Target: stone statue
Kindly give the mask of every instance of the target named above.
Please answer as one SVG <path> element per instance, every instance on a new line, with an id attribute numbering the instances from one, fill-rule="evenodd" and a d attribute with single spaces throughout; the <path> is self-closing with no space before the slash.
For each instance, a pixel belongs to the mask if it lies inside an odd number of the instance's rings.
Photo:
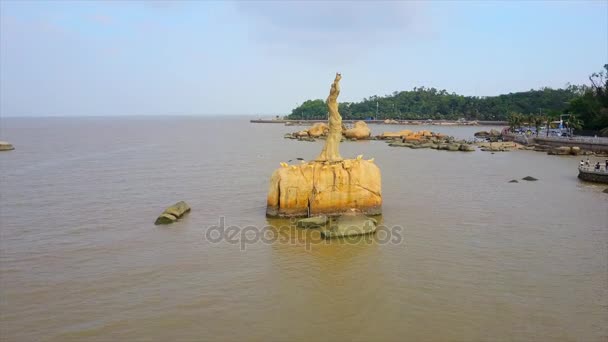
<path id="1" fill-rule="evenodd" d="M 271 178 L 268 193 L 266 214 L 270 217 L 282 217 L 328 215 L 338 215 L 355 212 L 374 215 L 381 213 L 382 198 L 381 193 L 381 177 L 380 170 L 372 158 L 366 161 L 361 154 L 354 159 L 344 159 L 340 156 L 339 147 L 342 136 L 342 119 L 339 113 L 337 99 L 339 95 L 341 75 L 337 73 L 326 102 L 328 106 L 329 118 L 329 130 L 326 142 L 320 155 L 314 160 L 294 165 L 281 162 L 281 167 L 275 170 Z"/>
<path id="2" fill-rule="evenodd" d="M 342 136 L 342 119 L 338 109 L 338 104 L 337 99 L 340 93 L 340 87 L 339 83 L 341 79 L 341 73 L 336 73 L 335 79 L 331 86 L 330 93 L 326 101 L 329 113 L 329 131 L 324 148 L 317 159 L 319 161 L 324 161 L 335 162 L 343 160 L 339 152 L 339 146 Z"/>

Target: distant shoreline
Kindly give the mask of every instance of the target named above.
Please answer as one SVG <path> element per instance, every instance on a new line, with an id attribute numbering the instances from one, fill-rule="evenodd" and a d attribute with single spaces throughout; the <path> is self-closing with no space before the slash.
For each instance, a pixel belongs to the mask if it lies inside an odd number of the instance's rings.
<path id="1" fill-rule="evenodd" d="M 369 124 L 398 125 L 429 125 L 462 126 L 505 126 L 509 124 L 505 121 L 467 121 L 463 122 L 455 120 L 434 120 L 430 121 L 426 120 L 394 120 L 390 123 L 386 123 L 385 120 L 375 120 L 343 119 L 343 123 L 353 123 L 357 121 L 364 121 Z M 283 124 L 290 123 L 294 125 L 322 122 L 327 122 L 327 120 L 296 120 L 274 119 L 251 119 L 250 123 L 266 123 Z"/>

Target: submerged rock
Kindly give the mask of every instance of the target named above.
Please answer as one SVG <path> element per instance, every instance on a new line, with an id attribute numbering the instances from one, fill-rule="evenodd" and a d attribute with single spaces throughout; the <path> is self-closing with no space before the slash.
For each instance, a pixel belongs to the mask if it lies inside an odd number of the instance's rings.
<path id="1" fill-rule="evenodd" d="M 396 142 L 391 142 L 393 143 L 389 143 L 388 146 L 395 147 L 410 147 L 410 149 L 413 145 L 412 143 Z"/>
<path id="2" fill-rule="evenodd" d="M 525 176 L 527 177 L 522 178 L 522 180 L 531 181 L 535 181 L 539 180 L 535 178 L 530 176 Z"/>
<path id="3" fill-rule="evenodd" d="M 11 144 L 5 141 L 0 141 L 0 151 L 7 151 L 14 150 L 14 146 Z"/>
<path id="4" fill-rule="evenodd" d="M 317 217 L 312 217 L 298 220 L 297 223 L 297 227 L 304 228 L 316 228 L 320 227 L 325 226 L 328 220 L 327 216 L 315 216 Z"/>
<path id="5" fill-rule="evenodd" d="M 322 237 L 329 239 L 339 237 L 344 237 L 362 235 L 374 233 L 376 230 L 377 221 L 364 215 L 345 215 L 330 219 L 329 226 L 322 230 L 321 233 Z"/>
<path id="6" fill-rule="evenodd" d="M 170 224 L 176 221 L 191 210 L 190 206 L 184 201 L 181 201 L 169 207 L 159 216 L 155 222 L 155 225 Z"/>
<path id="7" fill-rule="evenodd" d="M 518 183 L 518 180 L 512 179 L 514 180 L 509 181 L 509 183 Z"/>
<path id="8" fill-rule="evenodd" d="M 302 137 L 298 137 L 297 140 L 300 141 L 314 142 L 316 141 L 315 138 L 307 136 L 300 136 Z"/>

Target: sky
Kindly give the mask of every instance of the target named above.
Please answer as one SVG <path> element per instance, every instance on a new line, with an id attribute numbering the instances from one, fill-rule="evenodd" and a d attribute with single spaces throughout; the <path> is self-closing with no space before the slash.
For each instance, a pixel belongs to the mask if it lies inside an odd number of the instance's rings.
<path id="1" fill-rule="evenodd" d="M 453 1 L 356 1 L 319 2 L 277 1 L 265 2 L 243 1 L 46 1 L 0 0 L 0 117 L 21 116 L 198 115 L 254 115 L 262 117 L 287 114 L 306 99 L 326 98 L 335 72 L 342 72 L 340 101 L 357 101 L 373 95 L 380 96 L 421 86 L 438 88 L 465 95 L 489 96 L 544 87 L 560 88 L 570 84 L 586 84 L 588 75 L 601 69 L 608 61 L 608 1 L 503 1 L 499 2 Z"/>

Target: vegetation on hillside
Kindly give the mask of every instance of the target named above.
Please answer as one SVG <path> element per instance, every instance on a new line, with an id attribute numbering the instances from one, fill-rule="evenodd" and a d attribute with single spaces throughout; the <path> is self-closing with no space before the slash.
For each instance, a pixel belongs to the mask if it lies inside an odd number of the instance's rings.
<path id="1" fill-rule="evenodd" d="M 608 65 L 604 65 L 605 70 L 590 76 L 591 86 L 581 86 L 571 85 L 562 89 L 545 88 L 496 96 L 486 97 L 464 96 L 433 88 L 419 87 L 409 91 L 394 92 L 390 95 L 365 98 L 359 102 L 344 102 L 339 105 L 340 112 L 345 119 L 364 119 L 368 118 L 383 119 L 441 119 L 494 120 L 507 121 L 513 114 L 520 115 L 515 119 L 537 127 L 548 120 L 558 120 L 561 113 L 573 113 L 572 125 L 586 129 L 597 130 L 608 126 Z M 327 108 L 323 99 L 308 100 L 293 110 L 287 119 L 324 119 L 327 115 Z"/>
<path id="2" fill-rule="evenodd" d="M 512 112 L 526 113 L 551 112 L 563 112 L 568 106 L 569 102 L 581 92 L 581 88 L 576 86 L 570 86 L 565 89 L 555 89 L 547 88 L 490 97 L 482 97 L 464 96 L 433 88 L 415 88 L 410 91 L 395 92 L 391 95 L 366 98 L 359 102 L 346 102 L 340 103 L 340 112 L 345 119 L 361 119 L 373 117 L 379 119 L 454 119 L 465 118 L 471 120 L 506 120 L 507 115 Z M 326 117 L 327 107 L 322 99 L 306 101 L 301 105 L 293 109 L 289 119 L 321 119 Z"/>

